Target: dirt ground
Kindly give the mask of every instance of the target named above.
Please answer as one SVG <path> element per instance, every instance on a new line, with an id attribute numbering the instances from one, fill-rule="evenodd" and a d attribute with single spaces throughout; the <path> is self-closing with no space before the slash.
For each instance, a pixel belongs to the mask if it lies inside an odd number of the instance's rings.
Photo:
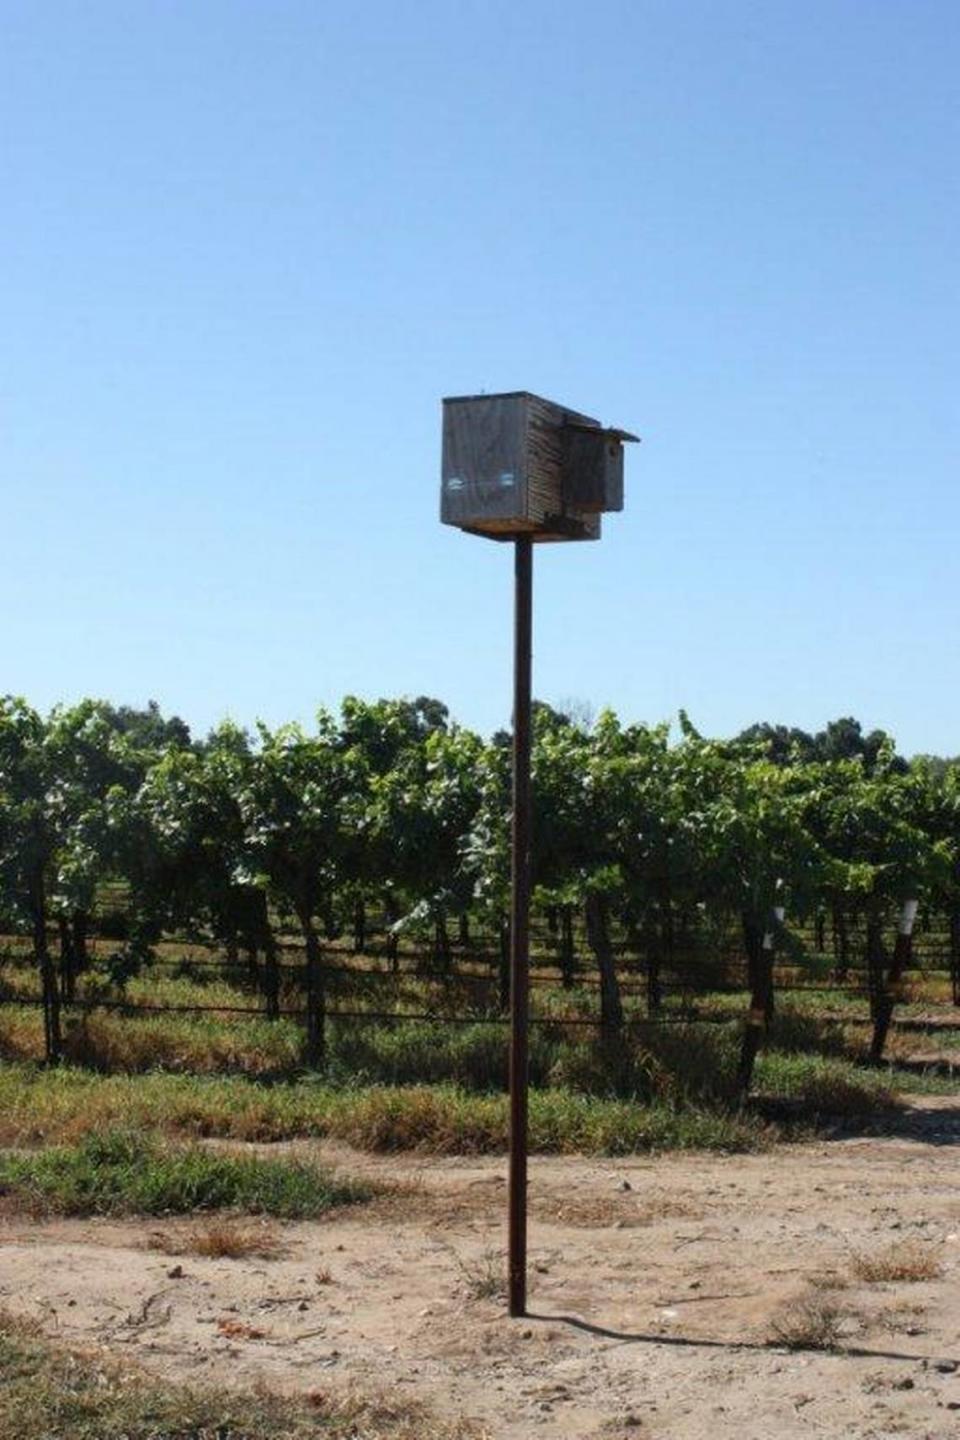
<path id="1" fill-rule="evenodd" d="M 445 1160 L 376 1159 L 319 1143 L 286 1147 L 334 1162 L 343 1170 L 401 1182 L 397 1194 L 317 1223 L 271 1226 L 282 1247 L 278 1258 L 213 1259 L 152 1250 L 159 1236 L 172 1249 L 194 1225 L 186 1221 L 125 1223 L 0 1221 L 0 1305 L 39 1318 L 50 1336 L 95 1343 L 150 1370 L 181 1379 L 302 1390 L 352 1385 L 369 1393 L 396 1390 L 445 1415 L 471 1417 L 495 1440 L 657 1437 L 661 1440 L 790 1440 L 794 1437 L 939 1437 L 960 1434 L 960 1188 L 957 1175 L 960 1109 L 956 1100 L 923 1100 L 874 1137 L 843 1137 L 747 1157 L 681 1156 L 611 1160 L 550 1158 L 531 1161 L 530 1316 L 509 1321 L 496 1294 L 504 1238 L 505 1166 L 503 1159 Z M 777 1320 L 796 1313 L 805 1296 L 840 1307 L 841 1325 L 837 1351 L 791 1350 L 768 1343 Z M 917 1282 L 865 1283 L 854 1275 L 855 1257 L 880 1255 L 902 1241 L 940 1262 L 940 1276 Z"/>

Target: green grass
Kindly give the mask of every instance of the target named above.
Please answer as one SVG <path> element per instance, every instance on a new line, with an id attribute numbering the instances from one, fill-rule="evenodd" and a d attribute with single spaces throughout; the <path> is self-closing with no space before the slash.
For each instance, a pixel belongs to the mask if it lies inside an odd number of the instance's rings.
<path id="1" fill-rule="evenodd" d="M 0 1435 L 6 1440 L 158 1440 L 362 1440 L 420 1440 L 427 1434 L 439 1440 L 466 1440 L 474 1431 L 467 1425 L 449 1425 L 423 1413 L 415 1403 L 394 1399 L 378 1402 L 355 1397 L 340 1397 L 327 1386 L 284 1397 L 267 1393 L 190 1388 L 147 1378 L 125 1364 L 122 1368 L 100 1354 L 51 1346 L 31 1325 L 0 1313 Z"/>
<path id="2" fill-rule="evenodd" d="M 53 1147 L 35 1153 L 0 1154 L 0 1189 L 9 1203 L 35 1214 L 49 1213 L 74 1216 L 165 1215 L 227 1209 L 290 1219 L 312 1219 L 334 1207 L 371 1198 L 372 1186 L 337 1179 L 321 1168 L 288 1160 L 264 1159 L 252 1156 L 215 1154 L 198 1146 L 179 1147 L 127 1130 L 116 1129 L 83 1137 L 77 1144 Z"/>
<path id="3" fill-rule="evenodd" d="M 924 1031 L 907 1032 L 909 1045 L 919 1051 L 928 1051 L 933 1050 L 938 1052 L 960 1050 L 960 1028 L 954 1029 L 945 1026 Z"/>
<path id="4" fill-rule="evenodd" d="M 507 1028 L 477 1021 L 455 1025 L 409 1020 L 381 1023 L 330 1020 L 326 1075 L 303 1075 L 303 1030 L 298 1022 L 214 1013 L 135 1016 L 102 1010 L 65 1016 L 66 1069 L 58 1075 L 32 1068 L 44 1049 L 39 1011 L 0 1004 L 0 1084 L 0 1144 L 72 1142 L 98 1128 L 126 1125 L 175 1137 L 215 1136 L 240 1140 L 274 1140 L 325 1135 L 363 1148 L 457 1154 L 503 1151 L 506 1141 Z M 592 1028 L 568 1029 L 557 1023 L 533 1025 L 530 1042 L 531 1144 L 543 1152 L 627 1153 L 667 1148 L 746 1149 L 769 1143 L 776 1132 L 735 1111 L 736 1071 L 747 995 L 716 992 L 695 997 L 696 1009 L 722 1023 L 646 1023 L 641 996 L 630 997 L 624 1039 L 603 1045 Z M 833 991 L 784 995 L 754 1079 L 758 1095 L 792 1101 L 800 1119 L 878 1113 L 907 1093 L 956 1094 L 960 1079 L 862 1065 L 869 1030 L 866 1000 Z M 374 977 L 336 976 L 337 1004 L 354 1009 L 398 1003 L 464 1018 L 479 1000 L 479 990 L 464 984 L 445 987 L 413 975 Z M 130 982 L 129 999 L 152 1004 L 257 1004 L 239 969 L 226 978 L 185 970 L 147 972 Z M 533 1007 L 552 1021 L 596 1015 L 597 987 L 581 984 L 572 989 L 536 986 Z M 890 1053 L 902 1053 L 903 1036 L 893 1033 Z M 682 997 L 672 995 L 666 1012 L 676 1011 Z M 13 976 L 18 984 L 31 975 L 29 968 Z"/>
<path id="5" fill-rule="evenodd" d="M 53 1071 L 30 1065 L 0 1065 L 0 1143 L 10 1146 L 77 1140 L 88 1134 L 122 1125 L 175 1137 L 217 1137 L 248 1141 L 271 1141 L 323 1135 L 372 1151 L 411 1150 L 433 1153 L 502 1153 L 506 1148 L 508 1107 L 505 1095 L 476 1094 L 453 1086 L 339 1087 L 317 1081 L 265 1085 L 243 1077 L 202 1077 L 156 1073 L 142 1076 L 103 1076 L 68 1066 Z M 531 1148 L 546 1153 L 633 1153 L 653 1149 L 694 1148 L 742 1151 L 769 1145 L 775 1133 L 753 1117 L 666 1102 L 644 1104 L 550 1089 L 530 1091 Z"/>
<path id="6" fill-rule="evenodd" d="M 300 1065 L 303 1046 L 303 1028 L 293 1020 L 268 1021 L 257 1017 L 176 1014 L 139 1016 L 101 1010 L 78 1015 L 66 1015 L 64 1029 L 64 1053 L 70 1062 L 113 1073 L 140 1073 L 161 1068 L 203 1073 L 236 1072 L 258 1075 L 295 1071 Z M 41 1013 L 12 1006 L 0 1006 L 0 1058 L 11 1060 L 36 1060 L 43 1054 L 43 1029 Z"/>
<path id="7" fill-rule="evenodd" d="M 533 1026 L 530 1039 L 530 1080 L 535 1087 L 556 1086 L 601 1096 L 649 1101 L 690 1099 L 698 1103 L 728 1100 L 732 1096 L 740 1025 L 706 1026 L 638 1024 L 618 1043 L 601 1045 L 592 1029 L 571 1032 L 559 1026 Z M 302 1069 L 303 1031 L 295 1020 L 270 1021 L 215 1015 L 136 1015 L 97 1011 L 65 1018 L 64 1054 L 68 1062 L 113 1074 L 139 1074 L 159 1069 L 196 1074 L 244 1073 L 253 1076 L 294 1078 Z M 448 1084 L 479 1092 L 503 1092 L 507 1082 L 507 1025 L 477 1022 L 452 1025 L 401 1018 L 394 1022 L 329 1021 L 327 1078 L 339 1085 L 391 1085 Z M 10 1061 L 40 1060 L 44 1049 L 40 1012 L 0 1005 L 0 1058 Z"/>
<path id="8" fill-rule="evenodd" d="M 960 1076 L 941 1075 L 933 1071 L 918 1071 L 898 1069 L 895 1063 L 891 1063 L 871 1072 L 881 1078 L 895 1096 L 904 1097 L 930 1095 L 960 1096 Z M 869 1076 L 871 1071 L 865 1067 L 855 1066 L 856 1074 Z M 814 1065 L 818 1057 L 808 1057 Z"/>
<path id="9" fill-rule="evenodd" d="M 772 1142 L 774 1132 L 755 1119 L 714 1110 L 598 1098 L 556 1089 L 529 1092 L 529 1129 L 531 1150 L 542 1153 L 626 1154 L 681 1149 L 719 1150 L 729 1152 L 757 1150 Z M 475 1095 L 444 1086 L 399 1089 L 385 1088 L 342 1094 L 330 1117 L 331 1133 L 361 1148 L 378 1151 L 412 1149 L 449 1154 L 503 1152 L 507 1145 L 508 1105 L 506 1096 Z"/>
<path id="10" fill-rule="evenodd" d="M 619 1044 L 600 1045 L 593 1030 L 571 1032 L 558 1026 L 533 1026 L 529 1040 L 530 1078 L 534 1086 L 554 1085 L 604 1096 L 648 1100 L 686 1096 L 699 1101 L 729 1098 L 732 1088 L 739 1031 L 735 1022 L 728 1026 L 640 1025 Z M 244 1073 L 254 1076 L 293 1076 L 302 1068 L 303 1030 L 294 1020 L 273 1022 L 216 1015 L 135 1015 L 98 1011 L 66 1018 L 64 1051 L 67 1061 L 110 1073 L 141 1073 L 161 1069 L 198 1074 Z M 328 1078 L 339 1084 L 451 1084 L 475 1091 L 502 1092 L 507 1084 L 507 1025 L 477 1022 L 452 1025 L 404 1019 L 380 1023 L 330 1020 L 328 1030 Z M 40 1059 L 44 1050 L 40 1012 L 0 1006 L 0 1058 L 12 1061 Z"/>
<path id="11" fill-rule="evenodd" d="M 791 1053 L 852 1059 L 862 1056 L 868 1042 L 869 1032 L 852 1024 L 848 1019 L 840 1020 L 807 1008 L 801 1003 L 792 1000 L 779 1006 L 775 1014 L 767 1044 L 768 1049 Z"/>
<path id="12" fill-rule="evenodd" d="M 343 1083 L 401 1085 L 450 1083 L 474 1091 L 504 1091 L 507 1083 L 507 1026 L 482 1023 L 447 1025 L 418 1021 L 400 1021 L 376 1025 L 365 1023 L 332 1023 L 329 1046 L 329 1067 L 331 1078 Z M 545 1085 L 556 1054 L 557 1042 L 535 1028 L 530 1037 L 530 1076 L 532 1085 Z"/>
<path id="13" fill-rule="evenodd" d="M 769 1052 L 759 1056 L 755 1071 L 754 1090 L 765 1095 L 797 1101 L 806 1115 L 857 1115 L 891 1109 L 898 1105 L 898 1092 L 889 1071 L 872 1071 L 840 1060 L 814 1056 Z"/>
<path id="14" fill-rule="evenodd" d="M 701 1026 L 678 1024 L 662 1025 L 639 1025 L 621 1039 L 605 1042 L 594 1040 L 558 1043 L 549 1075 L 549 1083 L 582 1094 L 669 1104 L 718 1107 L 728 1105 L 735 1097 L 740 1028 L 737 1024 Z"/>

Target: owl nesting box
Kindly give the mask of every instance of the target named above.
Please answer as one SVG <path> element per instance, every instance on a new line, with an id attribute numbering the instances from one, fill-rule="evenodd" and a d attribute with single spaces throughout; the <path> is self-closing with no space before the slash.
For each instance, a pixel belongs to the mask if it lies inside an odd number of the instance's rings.
<path id="1" fill-rule="evenodd" d="M 602 427 L 597 420 L 524 391 L 444 399 L 441 521 L 498 540 L 526 534 L 538 541 L 598 539 L 601 531 L 601 512 L 623 508 L 623 442 L 638 439 L 626 431 Z"/>

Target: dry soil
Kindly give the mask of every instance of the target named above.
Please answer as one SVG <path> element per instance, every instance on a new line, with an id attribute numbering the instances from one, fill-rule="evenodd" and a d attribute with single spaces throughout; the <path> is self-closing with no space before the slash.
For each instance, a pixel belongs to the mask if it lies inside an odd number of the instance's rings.
<path id="1" fill-rule="evenodd" d="M 442 1414 L 471 1417 L 495 1440 L 654 1437 L 664 1440 L 743 1440 L 960 1436 L 960 1188 L 957 1181 L 960 1107 L 955 1100 L 924 1100 L 871 1137 L 847 1136 L 746 1157 L 687 1155 L 617 1160 L 542 1158 L 531 1161 L 530 1314 L 510 1321 L 496 1291 L 501 1279 L 506 1185 L 504 1160 L 375 1159 L 324 1144 L 284 1147 L 398 1184 L 396 1194 L 317 1223 L 271 1226 L 281 1245 L 279 1258 L 214 1259 L 155 1250 L 158 1240 L 174 1251 L 195 1222 L 0 1221 L 0 1305 L 40 1319 L 50 1336 L 97 1345 L 146 1369 L 181 1379 L 301 1390 L 344 1385 L 411 1396 Z M 808 1299 L 840 1310 L 838 1349 L 789 1349 L 770 1343 L 778 1324 Z M 916 1282 L 865 1284 L 854 1277 L 854 1256 L 880 1254 L 902 1241 L 938 1261 L 940 1276 Z"/>

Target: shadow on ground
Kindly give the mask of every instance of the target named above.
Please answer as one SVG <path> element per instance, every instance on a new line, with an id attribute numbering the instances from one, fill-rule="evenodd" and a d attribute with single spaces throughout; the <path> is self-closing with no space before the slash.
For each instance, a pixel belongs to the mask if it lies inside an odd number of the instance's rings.
<path id="1" fill-rule="evenodd" d="M 774 1343 L 674 1336 L 656 1333 L 632 1332 L 621 1331 L 592 1323 L 575 1316 L 528 1311 L 523 1318 L 529 1321 L 566 1325 L 599 1338 L 615 1340 L 625 1344 L 641 1344 L 660 1345 L 680 1348 L 767 1352 L 782 1351 L 783 1346 Z M 926 1360 L 927 1364 L 958 1367 L 960 1363 L 955 1357 L 933 1356 L 849 1345 L 843 1345 L 829 1350 L 819 1347 L 790 1347 L 798 1352 L 835 1355 L 839 1358 L 847 1357 L 879 1359 L 917 1363 Z"/>

